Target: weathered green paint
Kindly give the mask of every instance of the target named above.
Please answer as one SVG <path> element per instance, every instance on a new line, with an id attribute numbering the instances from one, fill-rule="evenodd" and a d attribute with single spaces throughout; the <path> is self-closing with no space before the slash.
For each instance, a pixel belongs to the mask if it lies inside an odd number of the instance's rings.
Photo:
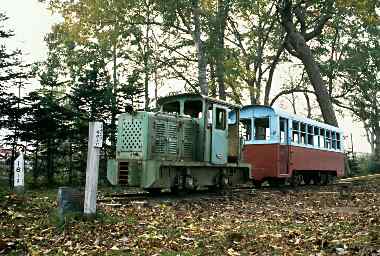
<path id="1" fill-rule="evenodd" d="M 107 162 L 107 178 L 109 182 L 113 185 L 117 185 L 118 183 L 118 174 L 117 161 L 114 159 L 108 159 Z"/>
<path id="2" fill-rule="evenodd" d="M 221 165 L 221 164 L 225 164 L 227 163 L 228 151 L 228 133 L 227 118 L 224 119 L 223 129 L 218 128 L 217 125 L 218 113 L 217 109 L 225 111 L 226 114 L 227 112 L 227 108 L 218 104 L 213 104 L 212 113 L 213 111 L 212 117 L 213 121 L 212 123 L 211 154 L 211 163 Z"/>
<path id="3" fill-rule="evenodd" d="M 141 180 L 141 176 L 143 164 L 143 161 L 135 161 L 131 160 L 133 161 L 129 161 L 129 166 L 128 185 L 131 186 L 140 186 Z"/>
<path id="4" fill-rule="evenodd" d="M 241 179 L 243 171 L 249 169 L 249 166 L 236 163 L 227 163 L 228 151 L 228 127 L 222 131 L 218 131 L 215 126 L 216 120 L 212 121 L 213 125 L 208 125 L 208 112 L 210 108 L 214 111 L 213 119 L 216 117 L 215 111 L 217 106 L 226 110 L 230 107 L 236 110 L 237 106 L 213 99 L 198 95 L 185 95 L 175 97 L 170 97 L 160 100 L 161 104 L 177 102 L 180 107 L 180 113 L 176 114 L 143 112 L 125 113 L 120 115 L 118 122 L 116 157 L 117 164 L 113 163 L 109 176 L 113 178 L 118 177 L 119 171 L 121 176 L 128 174 L 128 180 L 123 180 L 130 186 L 136 186 L 147 189 L 152 188 L 170 188 L 186 177 L 191 176 L 196 186 L 213 186 L 222 175 L 229 175 L 232 181 Z M 202 103 L 201 115 L 196 117 L 185 116 L 184 108 L 187 101 L 197 101 Z M 188 102 L 186 106 L 190 106 L 193 102 Z M 117 169 L 122 168 L 122 173 Z M 111 170 L 113 167 L 116 171 Z"/>

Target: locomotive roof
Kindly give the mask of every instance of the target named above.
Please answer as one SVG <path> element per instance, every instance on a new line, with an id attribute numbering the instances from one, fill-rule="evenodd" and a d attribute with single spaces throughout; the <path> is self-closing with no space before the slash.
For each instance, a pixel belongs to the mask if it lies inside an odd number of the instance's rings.
<path id="1" fill-rule="evenodd" d="M 226 101 L 210 97 L 199 94 L 187 93 L 182 93 L 184 94 L 168 95 L 170 96 L 160 97 L 157 101 L 159 105 L 161 105 L 167 102 L 169 102 L 178 99 L 182 99 L 186 98 L 191 99 L 203 99 L 209 102 L 211 102 L 219 104 L 230 107 L 230 108 L 239 109 L 243 107 L 237 104 L 230 103 Z"/>
<path id="2" fill-rule="evenodd" d="M 281 110 L 274 107 L 262 105 L 247 105 L 243 107 L 241 112 L 244 113 L 245 110 L 256 108 L 266 108 L 272 110 L 276 115 L 290 119 L 294 120 L 320 127 L 321 128 L 332 130 L 338 132 L 343 132 L 343 130 L 338 127 L 333 126 L 322 122 L 316 121 L 316 120 L 304 117 Z"/>

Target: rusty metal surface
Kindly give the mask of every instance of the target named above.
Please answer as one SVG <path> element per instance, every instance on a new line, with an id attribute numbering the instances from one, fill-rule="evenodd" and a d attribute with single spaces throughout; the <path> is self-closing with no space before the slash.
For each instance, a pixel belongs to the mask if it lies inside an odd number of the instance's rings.
<path id="1" fill-rule="evenodd" d="M 279 144 L 265 144 L 257 145 L 251 144 L 244 146 L 244 160 L 252 165 L 251 176 L 256 180 L 262 180 L 269 177 L 284 177 L 291 176 L 293 171 L 297 170 L 300 171 L 336 171 L 338 177 L 344 176 L 344 154 L 337 152 L 327 151 L 295 146 L 289 146 L 288 175 L 284 175 L 285 169 L 286 154 L 281 154 Z"/>
<path id="2" fill-rule="evenodd" d="M 244 146 L 243 154 L 245 162 L 251 164 L 251 176 L 256 180 L 261 180 L 267 177 L 277 177 L 278 175 L 279 144 L 250 144 Z"/>
<path id="3" fill-rule="evenodd" d="M 325 151 L 324 150 L 310 149 L 301 147 L 291 146 L 290 149 L 290 170 L 304 170 L 327 171 L 337 171 L 337 176 L 340 177 L 344 175 L 344 154 L 339 152 Z"/>

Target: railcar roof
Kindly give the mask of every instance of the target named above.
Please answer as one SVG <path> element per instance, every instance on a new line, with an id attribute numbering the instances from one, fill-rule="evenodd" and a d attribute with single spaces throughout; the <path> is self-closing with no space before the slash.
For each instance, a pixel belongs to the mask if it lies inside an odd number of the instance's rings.
<path id="1" fill-rule="evenodd" d="M 243 107 L 241 112 L 244 113 L 244 111 L 251 109 L 258 108 L 266 108 L 272 110 L 276 115 L 290 119 L 294 120 L 320 127 L 321 128 L 332 130 L 338 132 L 343 132 L 342 128 L 337 127 L 321 122 L 308 118 L 304 117 L 281 110 L 274 107 L 267 106 L 261 105 L 247 105 Z"/>
<path id="2" fill-rule="evenodd" d="M 184 94 L 168 95 L 170 96 L 160 97 L 157 102 L 160 106 L 161 105 L 167 102 L 169 102 L 178 99 L 182 99 L 186 98 L 191 99 L 204 99 L 208 101 L 209 102 L 211 102 L 219 104 L 230 107 L 231 108 L 238 109 L 242 108 L 242 106 L 224 101 L 224 100 L 217 99 L 199 94 L 187 93 L 182 93 Z"/>

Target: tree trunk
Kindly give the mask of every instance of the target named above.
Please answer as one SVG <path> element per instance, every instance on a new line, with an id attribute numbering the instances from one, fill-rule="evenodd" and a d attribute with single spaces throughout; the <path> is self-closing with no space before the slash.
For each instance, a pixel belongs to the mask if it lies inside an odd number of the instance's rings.
<path id="1" fill-rule="evenodd" d="M 312 117 L 312 113 L 310 112 L 312 112 L 312 108 L 311 107 L 309 95 L 305 92 L 304 95 L 306 101 L 307 109 L 307 118 L 311 118 Z"/>
<path id="2" fill-rule="evenodd" d="M 70 141 L 69 145 L 70 149 L 69 147 L 69 184 L 72 185 L 73 183 L 73 155 L 72 144 Z"/>
<path id="3" fill-rule="evenodd" d="M 193 21 L 194 25 L 193 38 L 195 44 L 198 62 L 198 79 L 200 90 L 202 95 L 208 95 L 208 87 L 207 80 L 206 65 L 207 65 L 204 46 L 203 41 L 201 40 L 200 17 L 200 12 L 201 12 L 199 4 L 199 0 L 192 0 Z"/>
<path id="4" fill-rule="evenodd" d="M 322 114 L 325 123 L 338 127 L 338 123 L 329 93 L 323 81 L 318 64 L 315 62 L 310 49 L 306 44 L 302 44 L 300 48 L 299 54 L 300 53 L 301 60 L 304 65 L 310 81 L 314 89 Z"/>
<path id="5" fill-rule="evenodd" d="M 284 45 L 282 44 L 278 50 L 277 49 L 276 55 L 272 63 L 270 68 L 267 82 L 265 86 L 264 105 L 269 105 L 269 99 L 274 72 L 277 65 L 279 61 L 281 55 L 284 49 Z"/>
<path id="6" fill-rule="evenodd" d="M 256 94 L 257 88 L 255 86 L 256 84 L 254 79 L 249 79 L 247 82 L 250 94 L 250 104 L 254 105 L 258 103 L 257 102 L 256 99 L 257 99 Z"/>
<path id="7" fill-rule="evenodd" d="M 54 156 L 53 151 L 52 140 L 53 139 L 49 138 L 47 144 L 47 180 L 49 186 L 53 184 L 54 181 L 53 176 L 54 178 L 53 162 L 53 158 Z"/>
<path id="8" fill-rule="evenodd" d="M 38 172 L 38 154 L 39 146 L 39 142 L 37 139 L 36 144 L 35 153 L 35 157 L 33 165 L 33 183 L 36 184 L 37 184 Z"/>
<path id="9" fill-rule="evenodd" d="M 374 152 L 374 157 L 375 161 L 380 162 L 380 127 L 378 124 L 375 129 L 375 135 Z"/>
<path id="10" fill-rule="evenodd" d="M 144 83 L 145 105 L 145 111 L 148 111 L 149 109 L 150 98 L 149 97 L 149 66 L 148 68 L 149 60 L 150 47 L 149 42 L 149 35 L 150 25 L 149 27 L 150 21 L 150 15 L 149 0 L 146 4 L 147 8 L 147 13 L 146 32 L 146 36 L 145 34 L 146 40 L 144 47 L 144 70 L 145 74 Z"/>
<path id="11" fill-rule="evenodd" d="M 110 132 L 111 152 L 111 157 L 115 157 L 116 145 L 116 125 L 117 105 L 117 55 L 116 57 L 117 52 L 116 47 L 116 43 L 114 43 L 113 46 L 113 52 L 112 50 L 113 58 L 113 83 L 111 103 L 111 117 Z"/>
<path id="12" fill-rule="evenodd" d="M 228 14 L 228 9 L 229 0 L 218 0 L 218 6 L 216 22 L 216 53 L 217 51 L 216 58 L 216 75 L 218 84 L 219 92 L 219 98 L 225 101 L 226 97 L 226 91 L 224 77 L 225 72 L 224 63 L 224 41 L 226 22 L 226 18 Z"/>
<path id="13" fill-rule="evenodd" d="M 294 23 L 293 14 L 292 12 L 295 8 L 290 0 L 283 0 L 283 5 L 280 10 L 282 24 L 286 31 L 287 35 L 285 39 L 285 46 L 288 52 L 302 61 L 311 83 L 314 89 L 325 123 L 335 126 L 338 126 L 337 118 L 335 114 L 330 96 L 322 78 L 318 64 L 314 58 L 310 48 L 305 42 L 321 34 L 324 24 L 329 20 L 329 15 L 321 16 L 319 22 L 311 32 L 307 33 L 301 28 L 301 32 L 298 32 Z M 305 24 L 305 17 L 301 20 L 302 17 L 297 16 L 297 19 L 303 24 Z"/>
<path id="14" fill-rule="evenodd" d="M 216 78 L 216 74 L 215 67 L 214 63 L 210 63 L 210 81 L 209 92 L 210 96 L 215 98 L 217 95 L 217 91 Z"/>

